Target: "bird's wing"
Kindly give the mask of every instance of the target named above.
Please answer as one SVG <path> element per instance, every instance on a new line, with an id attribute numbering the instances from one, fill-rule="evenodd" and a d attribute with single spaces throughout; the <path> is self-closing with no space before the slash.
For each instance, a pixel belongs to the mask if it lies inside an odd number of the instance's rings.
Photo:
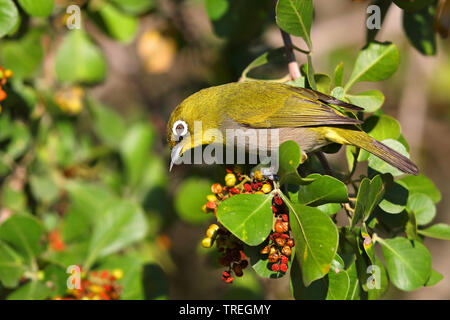
<path id="1" fill-rule="evenodd" d="M 326 103 L 339 105 L 346 109 L 359 110 L 356 106 L 347 107 L 346 103 L 315 91 L 284 85 L 277 84 L 263 87 L 250 84 L 243 90 L 236 91 L 233 95 L 228 95 L 226 105 L 233 105 L 240 104 L 239 108 L 232 108 L 226 112 L 229 117 L 240 124 L 256 128 L 304 127 L 311 126 L 341 125 L 350 124 L 360 124 L 362 121 L 345 116 L 332 108 Z"/>

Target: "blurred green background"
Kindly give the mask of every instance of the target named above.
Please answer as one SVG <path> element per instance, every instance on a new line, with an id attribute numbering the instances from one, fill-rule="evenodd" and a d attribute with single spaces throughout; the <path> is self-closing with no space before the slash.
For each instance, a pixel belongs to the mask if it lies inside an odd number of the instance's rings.
<path id="1" fill-rule="evenodd" d="M 169 151 L 166 142 L 166 123 L 172 111 L 184 98 L 203 88 L 238 80 L 245 67 L 255 58 L 269 49 L 283 46 L 280 33 L 274 22 L 272 0 L 232 1 L 233 10 L 222 16 L 228 2 L 213 6 L 209 0 L 129 0 L 55 1 L 53 6 L 45 7 L 45 0 L 37 8 L 32 1 L 20 0 L 15 2 L 17 22 L 0 42 L 0 66 L 14 72 L 3 87 L 8 97 L 1 102 L 0 127 L 0 229 L 0 243 L 0 279 L 2 275 L 1 262 L 14 260 L 14 271 L 3 269 L 3 280 L 0 284 L 0 298 L 51 298 L 64 294 L 67 265 L 77 264 L 88 270 L 121 269 L 124 273 L 122 299 L 168 298 L 173 299 L 290 299 L 288 278 L 279 280 L 260 279 L 249 270 L 231 286 L 220 281 L 221 269 L 216 262 L 214 249 L 206 250 L 199 245 L 207 226 L 216 219 L 191 204 L 204 201 L 212 182 L 223 182 L 224 168 L 216 166 L 180 166 L 168 173 Z M 374 84 L 357 84 L 362 89 L 379 89 L 386 95 L 385 112 L 399 120 L 403 134 L 410 144 L 412 158 L 441 191 L 442 199 L 438 206 L 437 222 L 450 222 L 450 166 L 450 46 L 448 41 L 438 39 L 436 56 L 425 57 L 410 46 L 402 30 L 400 9 L 392 7 L 376 39 L 392 41 L 400 48 L 401 68 L 390 80 Z M 328 0 L 315 2 L 315 17 L 311 37 L 314 44 L 314 63 L 317 72 L 331 73 L 340 61 L 350 66 L 364 43 L 367 1 Z M 384 298 L 417 299 L 450 299 L 450 242 L 426 239 L 433 258 L 433 267 L 445 276 L 438 285 L 408 293 L 391 288 Z M 257 70 L 251 75 L 267 78 L 282 78 L 287 72 L 285 61 L 281 60 Z M 71 19 L 65 10 L 71 3 L 81 7 L 81 30 L 69 30 L 65 24 Z M 333 167 L 343 168 L 347 165 L 343 150 L 329 158 Z M 293 40 L 298 47 L 306 47 L 299 38 Z M 8 9 L 6 0 L 0 0 L 0 8 Z M 304 63 L 305 56 L 297 53 L 297 61 Z M 6 242 L 16 244 L 17 252 L 13 251 Z"/>

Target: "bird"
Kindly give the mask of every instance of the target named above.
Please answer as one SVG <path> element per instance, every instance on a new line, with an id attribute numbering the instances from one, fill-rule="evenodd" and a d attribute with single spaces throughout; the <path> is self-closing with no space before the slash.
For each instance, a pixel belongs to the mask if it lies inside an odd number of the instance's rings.
<path id="1" fill-rule="evenodd" d="M 175 108 L 170 117 L 167 128 L 167 138 L 171 153 L 170 171 L 179 158 L 187 151 L 200 146 L 216 143 L 228 145 L 226 138 L 219 139 L 209 132 L 216 130 L 224 136 L 227 129 L 241 130 L 245 132 L 249 130 L 255 130 L 259 137 L 260 132 L 278 130 L 277 141 L 271 140 L 268 148 L 276 148 L 284 142 L 290 140 L 295 141 L 300 146 L 303 156 L 314 152 L 331 143 L 354 146 L 365 150 L 405 173 L 415 175 L 419 174 L 419 169 L 411 160 L 367 134 L 359 127 L 363 122 L 355 117 L 348 116 L 345 111 L 356 112 L 364 109 L 312 89 L 298 87 L 283 83 L 256 80 L 258 81 L 233 82 L 200 90 L 185 99 Z M 194 134 L 194 125 L 196 121 L 201 122 L 201 134 Z M 248 149 L 252 147 L 251 142 L 246 140 L 244 148 Z"/>

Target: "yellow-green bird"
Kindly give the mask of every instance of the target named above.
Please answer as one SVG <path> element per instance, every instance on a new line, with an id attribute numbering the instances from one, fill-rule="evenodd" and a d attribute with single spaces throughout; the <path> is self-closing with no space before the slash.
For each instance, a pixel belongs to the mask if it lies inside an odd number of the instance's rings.
<path id="1" fill-rule="evenodd" d="M 313 152 L 331 143 L 356 146 L 365 150 L 384 160 L 391 165 L 406 173 L 417 175 L 419 171 L 418 167 L 409 159 L 368 135 L 358 127 L 362 121 L 346 116 L 331 105 L 350 111 L 359 111 L 363 109 L 319 92 L 313 90 L 300 88 L 280 83 L 261 81 L 251 81 L 249 82 L 231 83 L 204 89 L 190 96 L 180 103 L 173 112 L 168 124 L 168 142 L 172 150 L 171 159 L 171 166 L 186 151 L 202 145 L 207 145 L 218 142 L 227 144 L 226 139 L 218 141 L 216 136 L 210 133 L 216 129 L 223 133 L 224 138 L 226 129 L 234 129 L 264 131 L 278 129 L 279 139 L 270 141 L 269 146 L 273 148 L 288 140 L 293 140 L 297 142 L 303 152 L 308 153 Z M 201 121 L 202 134 L 194 134 L 194 121 Z M 246 148 L 253 147 L 246 143 Z"/>

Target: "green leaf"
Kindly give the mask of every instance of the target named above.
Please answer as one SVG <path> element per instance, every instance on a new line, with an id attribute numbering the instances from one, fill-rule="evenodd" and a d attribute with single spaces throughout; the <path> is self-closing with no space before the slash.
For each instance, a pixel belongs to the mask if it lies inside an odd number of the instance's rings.
<path id="1" fill-rule="evenodd" d="M 123 139 L 121 146 L 121 155 L 125 164 L 127 180 L 128 180 L 129 184 L 133 186 L 137 184 L 142 177 L 142 173 L 144 169 L 149 161 L 151 148 L 155 137 L 155 133 L 150 126 L 144 123 L 137 123 L 130 128 Z"/>
<path id="2" fill-rule="evenodd" d="M 368 163 L 369 167 L 381 173 L 389 173 L 395 176 L 399 176 L 404 174 L 403 172 L 396 168 L 392 166 L 383 160 L 379 158 L 372 154 L 370 154 L 368 159 Z M 408 158 L 409 158 L 409 154 L 404 146 L 399 141 L 391 139 L 387 139 L 382 141 L 382 143 L 401 154 Z"/>
<path id="3" fill-rule="evenodd" d="M 127 43 L 131 41 L 135 37 L 138 27 L 138 20 L 136 17 L 125 14 L 121 11 L 117 10 L 115 6 L 109 3 L 104 3 L 102 7 L 100 8 L 99 13 L 103 20 L 106 28 L 108 32 L 112 37 L 121 42 Z"/>
<path id="4" fill-rule="evenodd" d="M 408 175 L 400 179 L 396 180 L 396 182 L 404 187 L 409 190 L 410 195 L 418 193 L 421 193 L 426 195 L 432 199 L 434 203 L 440 202 L 441 198 L 441 194 L 434 184 L 430 179 L 420 173 L 418 176 Z"/>
<path id="5" fill-rule="evenodd" d="M 401 8 L 407 11 L 415 11 L 420 10 L 422 9 L 433 1 L 434 0 L 393 0 L 394 3 Z"/>
<path id="6" fill-rule="evenodd" d="M 53 203 L 59 196 L 59 190 L 57 186 L 53 180 L 50 176 L 44 176 L 32 175 L 29 180 L 32 193 L 37 200 L 49 204 Z"/>
<path id="7" fill-rule="evenodd" d="M 355 83 L 365 81 L 374 82 L 388 79 L 394 74 L 398 67 L 400 58 L 398 49 L 394 44 L 386 42 L 384 43 L 372 42 L 359 53 L 350 79 L 344 88 L 347 93 Z"/>
<path id="8" fill-rule="evenodd" d="M 377 238 L 377 242 L 381 243 L 382 250 L 389 276 L 393 284 L 398 288 L 405 291 L 409 291 L 417 289 L 425 284 L 429 278 L 431 273 L 431 255 L 426 247 L 421 243 L 417 241 L 411 241 L 405 238 L 399 237 L 391 239 L 385 239 L 385 240 Z"/>
<path id="9" fill-rule="evenodd" d="M 250 71 L 273 61 L 280 57 L 282 57 L 285 51 L 284 47 L 280 47 L 282 48 L 273 49 L 266 52 L 259 56 L 255 59 L 246 67 L 242 73 L 241 77 L 245 79 Z"/>
<path id="10" fill-rule="evenodd" d="M 26 269 L 26 267 L 23 263 L 23 258 L 12 248 L 4 242 L 0 240 L 0 280 L 4 287 L 12 288 L 17 286 L 22 275 Z"/>
<path id="11" fill-rule="evenodd" d="M 296 246 L 296 253 L 294 258 L 298 261 L 302 269 L 302 276 L 304 285 L 308 286 L 315 280 L 322 278 L 328 273 L 337 250 L 338 242 L 338 231 L 335 225 L 328 215 L 313 207 L 306 206 L 301 204 L 293 204 L 281 193 L 283 200 L 289 208 L 291 227 L 293 233 Z"/>
<path id="12" fill-rule="evenodd" d="M 336 87 L 332 90 L 331 95 L 332 96 L 340 100 L 345 101 L 346 101 L 345 94 L 345 92 L 343 88 L 339 86 L 340 87 Z"/>
<path id="13" fill-rule="evenodd" d="M 397 120 L 387 115 L 373 115 L 366 119 L 362 126 L 363 130 L 371 136 L 379 141 L 387 139 L 398 139 L 401 131 L 400 126 Z"/>
<path id="14" fill-rule="evenodd" d="M 436 208 L 433 202 L 426 194 L 417 193 L 409 196 L 406 207 L 407 212 L 414 212 L 418 225 L 425 225 L 431 222 L 434 218 L 436 214 Z"/>
<path id="15" fill-rule="evenodd" d="M 54 4 L 54 0 L 38 0 L 40 1 L 32 0 L 18 0 L 19 3 L 24 10 L 29 14 L 33 16 L 40 17 L 48 17 L 52 12 Z"/>
<path id="16" fill-rule="evenodd" d="M 341 205 L 337 203 L 328 203 L 321 205 L 316 207 L 316 208 L 325 213 L 329 215 L 331 215 L 335 214 L 341 209 Z"/>
<path id="17" fill-rule="evenodd" d="M 15 122 L 10 138 L 11 140 L 6 149 L 6 152 L 8 156 L 14 159 L 19 157 L 23 155 L 27 150 L 31 142 L 31 135 L 28 126 L 21 122 Z"/>
<path id="18" fill-rule="evenodd" d="M 304 179 L 300 177 L 297 171 L 297 167 L 301 164 L 302 158 L 302 154 L 299 145 L 295 141 L 289 140 L 280 145 L 279 150 L 279 169 L 278 174 L 280 177 L 280 184 L 284 184 L 288 183 L 295 184 L 304 184 L 313 181 L 313 179 Z"/>
<path id="19" fill-rule="evenodd" d="M 342 87 L 343 83 L 344 69 L 344 64 L 345 63 L 341 62 L 336 66 L 334 73 L 334 86 L 337 87 Z"/>
<path id="20" fill-rule="evenodd" d="M 16 40 L 7 40 L 2 42 L 1 49 L 1 55 L 2 65 L 6 66 L 14 72 L 14 79 L 20 79 L 31 78 L 38 70 L 41 66 L 44 53 L 43 48 L 40 41 L 42 34 L 41 30 L 37 29 L 28 31 L 25 36 Z"/>
<path id="21" fill-rule="evenodd" d="M 154 0 L 129 0 L 125 1 L 121 0 L 113 0 L 110 2 L 112 2 L 122 10 L 127 13 L 134 15 L 138 15 L 142 14 L 155 7 L 155 3 Z"/>
<path id="22" fill-rule="evenodd" d="M 364 178 L 361 183 L 358 191 L 354 214 L 351 223 L 352 228 L 360 221 L 366 221 L 375 207 L 379 204 L 383 197 L 385 192 L 383 182 L 381 176 L 377 175 L 371 180 Z"/>
<path id="23" fill-rule="evenodd" d="M 58 48 L 55 59 L 55 70 L 58 80 L 62 82 L 75 83 L 83 82 L 84 83 L 95 83 L 101 81 L 105 78 L 106 70 L 106 63 L 104 55 L 96 45 L 91 40 L 85 31 L 81 29 L 67 32 L 60 47 Z"/>
<path id="24" fill-rule="evenodd" d="M 117 200 L 112 202 L 105 208 L 103 213 L 100 213 L 101 218 L 97 219 L 92 233 L 92 237 L 90 243 L 88 256 L 84 265 L 87 270 L 95 262 L 98 257 L 102 257 L 113 253 L 125 248 L 135 242 L 139 241 L 145 237 L 147 230 L 147 224 L 145 216 L 142 209 L 135 204 L 124 200 Z"/>
<path id="25" fill-rule="evenodd" d="M 433 269 L 432 269 L 430 277 L 426 283 L 425 286 L 433 286 L 440 282 L 444 277 L 444 276 Z"/>
<path id="26" fill-rule="evenodd" d="M 279 27 L 286 32 L 295 36 L 299 36 L 303 38 L 310 49 L 312 48 L 312 45 L 310 37 L 310 33 L 313 17 L 313 0 L 279 0 L 276 6 L 276 21 Z"/>
<path id="27" fill-rule="evenodd" d="M 330 176 L 314 174 L 307 177 L 315 180 L 311 183 L 300 187 L 298 194 L 298 203 L 306 205 L 315 206 L 321 205 L 329 203 L 339 203 L 348 202 L 348 196 L 347 189 L 344 183 Z"/>
<path id="28" fill-rule="evenodd" d="M 329 95 L 331 91 L 331 78 L 327 74 L 317 73 L 314 76 L 314 80 L 316 84 L 317 91 L 324 93 Z"/>
<path id="29" fill-rule="evenodd" d="M 328 290 L 326 298 L 328 300 L 345 300 L 349 292 L 350 286 L 350 278 L 347 272 L 344 268 L 343 262 L 340 262 L 336 260 L 333 260 L 330 270 L 328 274 Z"/>
<path id="30" fill-rule="evenodd" d="M 229 0 L 206 0 L 205 3 L 207 13 L 210 19 L 214 21 L 220 19 L 227 11 L 229 6 L 228 1 Z"/>
<path id="31" fill-rule="evenodd" d="M 41 250 L 40 242 L 43 231 L 42 225 L 34 218 L 30 216 L 21 214 L 15 214 L 0 225 L 0 240 L 3 240 L 9 244 L 14 248 L 22 255 L 26 258 L 26 263 L 30 265 L 32 261 Z"/>
<path id="32" fill-rule="evenodd" d="M 388 277 L 386 270 L 380 259 L 379 259 L 375 255 L 374 259 L 374 263 L 371 269 L 366 270 L 367 272 L 371 271 L 368 281 L 366 285 L 368 289 L 368 293 L 367 295 L 369 300 L 376 300 L 382 297 L 388 288 L 389 284 Z"/>
<path id="33" fill-rule="evenodd" d="M 66 273 L 66 269 L 60 266 L 54 265 L 49 265 L 45 268 L 44 273 L 45 277 L 45 281 L 51 289 L 51 297 L 60 296 L 64 296 L 67 292 L 67 279 L 69 275 Z"/>
<path id="34" fill-rule="evenodd" d="M 420 240 L 420 238 L 418 236 L 418 230 L 416 217 L 414 213 L 414 212 L 409 211 L 408 214 L 408 220 L 406 223 L 405 227 L 405 231 L 406 235 L 409 240 Z"/>
<path id="35" fill-rule="evenodd" d="M 257 246 L 267 238 L 272 228 L 273 219 L 272 204 L 272 195 L 248 194 L 238 194 L 223 201 L 220 205 L 217 211 L 217 218 L 219 222 L 225 226 L 228 230 L 245 243 L 251 246 Z"/>
<path id="36" fill-rule="evenodd" d="M 350 281 L 349 285 L 349 289 L 346 298 L 345 296 L 345 300 L 360 300 L 360 285 L 357 272 L 356 262 L 353 262 L 347 270 L 346 270 L 349 277 L 349 281 Z"/>
<path id="37" fill-rule="evenodd" d="M 309 85 L 313 90 L 317 90 L 317 85 L 315 79 L 315 72 L 313 67 L 311 55 L 308 55 L 307 58 L 307 63 L 305 66 L 306 70 L 305 71 L 306 75 Z"/>
<path id="38" fill-rule="evenodd" d="M 385 100 L 383 93 L 377 90 L 371 90 L 353 95 L 347 93 L 346 96 L 352 104 L 364 108 L 364 112 L 374 112 L 378 110 L 383 104 Z"/>
<path id="39" fill-rule="evenodd" d="M 104 105 L 93 99 L 89 99 L 89 106 L 91 109 L 94 122 L 93 125 L 95 132 L 102 141 L 107 145 L 116 149 L 121 149 L 123 137 L 126 135 L 126 125 L 124 120 L 116 111 L 109 107 Z"/>
<path id="40" fill-rule="evenodd" d="M 22 190 L 17 190 L 13 189 L 10 185 L 8 185 L 3 188 L 1 195 L 2 206 L 5 208 L 18 212 L 25 210 L 25 208 L 27 204 L 27 198 L 25 192 Z"/>
<path id="41" fill-rule="evenodd" d="M 13 1 L 11 0 L 0 0 L 0 37 L 2 37 L 9 33 L 10 31 L 14 29 L 18 20 L 18 11 Z"/>
<path id="42" fill-rule="evenodd" d="M 382 177 L 385 185 L 385 193 L 383 199 L 379 204 L 379 207 L 386 212 L 392 214 L 396 214 L 400 213 L 405 209 L 407 202 L 409 194 L 408 190 L 393 180 L 391 175 L 385 175 Z"/>
<path id="43" fill-rule="evenodd" d="M 44 282 L 38 281 L 30 281 L 23 285 L 16 290 L 14 292 L 7 296 L 7 300 L 43 300 L 47 298 L 50 293 L 50 289 Z"/>
<path id="44" fill-rule="evenodd" d="M 183 181 L 178 190 L 175 197 L 175 208 L 178 215 L 184 220 L 191 223 L 202 223 L 212 218 L 212 214 L 206 214 L 202 211 L 202 207 L 207 201 L 206 196 L 211 193 L 211 181 L 193 177 Z"/>
<path id="45" fill-rule="evenodd" d="M 448 225 L 443 223 L 439 223 L 434 225 L 433 225 L 425 229 L 420 229 L 419 228 L 418 233 L 424 236 L 439 239 L 446 240 L 450 240 L 450 225 Z"/>
<path id="46" fill-rule="evenodd" d="M 437 1 L 432 1 L 431 5 L 426 6 L 419 11 L 411 12 L 404 11 L 403 16 L 403 27 L 406 35 L 411 45 L 424 55 L 429 56 L 436 54 L 436 38 L 434 26 L 434 22 L 435 18 Z"/>

